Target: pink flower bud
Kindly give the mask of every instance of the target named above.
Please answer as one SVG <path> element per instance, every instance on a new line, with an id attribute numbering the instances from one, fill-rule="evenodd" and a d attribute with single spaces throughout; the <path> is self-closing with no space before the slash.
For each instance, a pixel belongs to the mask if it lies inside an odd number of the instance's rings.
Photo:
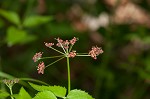
<path id="1" fill-rule="evenodd" d="M 45 65 L 44 62 L 40 62 L 37 69 L 38 70 L 38 74 L 41 74 L 39 73 L 44 74 Z"/>
<path id="2" fill-rule="evenodd" d="M 89 51 L 89 54 L 92 58 L 97 59 L 96 55 L 97 57 L 98 55 L 103 53 L 103 50 L 100 48 L 96 46 L 97 47 L 93 46 L 91 51 Z"/>
<path id="3" fill-rule="evenodd" d="M 68 56 L 69 57 L 74 58 L 76 55 L 76 51 L 73 51 L 69 53 Z"/>
<path id="4" fill-rule="evenodd" d="M 50 47 L 54 45 L 54 43 L 45 43 L 45 46 Z"/>
<path id="5" fill-rule="evenodd" d="M 38 52 L 40 53 L 36 53 L 33 57 L 33 61 L 36 62 L 42 57 L 43 52 Z"/>

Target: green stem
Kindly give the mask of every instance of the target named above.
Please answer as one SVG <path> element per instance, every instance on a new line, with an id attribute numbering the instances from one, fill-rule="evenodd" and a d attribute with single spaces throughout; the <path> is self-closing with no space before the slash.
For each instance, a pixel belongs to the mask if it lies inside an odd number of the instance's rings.
<path id="1" fill-rule="evenodd" d="M 66 53 L 66 52 L 64 48 L 60 42 L 60 44 L 64 52 Z"/>
<path id="2" fill-rule="evenodd" d="M 40 58 L 40 60 L 44 59 L 55 58 L 65 56 L 63 55 L 58 55 L 60 56 L 56 56 L 46 57 Z"/>
<path id="3" fill-rule="evenodd" d="M 66 57 L 63 57 L 53 62 L 45 67 L 46 69 L 48 67 L 61 60 Z"/>
<path id="4" fill-rule="evenodd" d="M 30 10 L 31 11 L 33 4 L 35 0 L 28 0 L 27 6 L 26 10 L 24 14 L 24 18 L 26 18 L 29 14 Z"/>
<path id="5" fill-rule="evenodd" d="M 11 96 L 13 95 L 12 89 L 12 86 L 9 86 L 11 97 L 10 95 L 11 99 L 15 99 Z"/>
<path id="6" fill-rule="evenodd" d="M 91 56 L 89 55 L 75 55 L 78 56 Z"/>
<path id="7" fill-rule="evenodd" d="M 67 57 L 67 64 L 68 76 L 68 95 L 70 92 L 71 87 L 70 80 L 70 66 L 69 61 L 69 57 Z"/>
<path id="8" fill-rule="evenodd" d="M 73 45 L 71 45 L 69 49 L 69 53 L 72 49 Z"/>
<path id="9" fill-rule="evenodd" d="M 86 54 L 87 55 L 89 53 L 77 53 L 78 55 L 81 54 Z"/>
<path id="10" fill-rule="evenodd" d="M 58 52 L 59 53 L 64 54 L 64 53 L 52 47 L 48 47 Z"/>
<path id="11" fill-rule="evenodd" d="M 24 81 L 31 81 L 39 83 L 46 85 L 50 85 L 42 81 L 30 78 L 17 78 Z"/>

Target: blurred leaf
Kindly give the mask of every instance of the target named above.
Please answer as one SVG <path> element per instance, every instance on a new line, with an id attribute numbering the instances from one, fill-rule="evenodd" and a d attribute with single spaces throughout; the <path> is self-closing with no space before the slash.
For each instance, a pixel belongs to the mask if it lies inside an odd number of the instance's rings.
<path id="1" fill-rule="evenodd" d="M 16 94 L 15 99 L 32 99 L 32 98 L 28 93 L 22 86 L 19 93 L 19 95 L 17 95 Z"/>
<path id="2" fill-rule="evenodd" d="M 1 18 L 0 20 L 0 28 L 2 28 L 4 24 L 3 20 Z"/>
<path id="3" fill-rule="evenodd" d="M 14 77 L 10 75 L 0 71 L 0 77 L 11 79 L 15 78 Z"/>
<path id="4" fill-rule="evenodd" d="M 0 91 L 0 98 L 5 98 L 9 96 L 10 94 L 8 92 L 1 90 Z"/>
<path id="5" fill-rule="evenodd" d="M 40 91 L 50 91 L 58 97 L 65 97 L 66 93 L 66 88 L 59 86 L 43 86 L 42 84 L 42 86 L 31 83 L 29 83 L 35 90 Z"/>
<path id="6" fill-rule="evenodd" d="M 52 17 L 50 16 L 41 16 L 36 15 L 27 17 L 26 18 L 23 23 L 23 26 L 26 27 L 33 27 L 46 23 L 51 20 L 52 20 Z"/>
<path id="7" fill-rule="evenodd" d="M 17 13 L 11 11 L 7 11 L 0 9 L 0 15 L 1 15 L 9 21 L 17 25 L 18 27 L 20 24 L 20 19 Z"/>
<path id="8" fill-rule="evenodd" d="M 126 36 L 126 39 L 129 40 L 138 40 L 145 44 L 149 44 L 150 42 L 150 36 L 146 36 L 142 37 L 140 35 L 134 34 L 130 34 Z"/>
<path id="9" fill-rule="evenodd" d="M 75 89 L 76 90 L 71 90 L 69 94 L 67 95 L 67 99 L 94 99 L 94 98 L 84 91 Z"/>
<path id="10" fill-rule="evenodd" d="M 150 36 L 147 36 L 143 38 L 144 43 L 149 44 L 150 44 Z"/>
<path id="11" fill-rule="evenodd" d="M 140 39 L 138 35 L 134 33 L 133 33 L 126 35 L 125 39 L 126 37 L 126 40 L 129 40 Z"/>
<path id="12" fill-rule="evenodd" d="M 145 57 L 144 62 L 145 66 L 144 66 L 147 72 L 148 70 L 150 73 L 150 63 L 149 59 L 150 61 L 150 56 L 146 58 Z"/>
<path id="13" fill-rule="evenodd" d="M 141 78 L 145 79 L 149 79 L 150 77 L 150 72 L 147 72 L 143 70 L 138 70 L 140 71 L 137 71 Z"/>
<path id="14" fill-rule="evenodd" d="M 7 35 L 6 40 L 8 44 L 8 46 L 11 46 L 15 44 L 21 44 L 30 42 L 36 39 L 37 38 L 33 35 L 28 35 L 25 30 L 23 30 L 13 27 L 9 27 L 7 31 Z"/>
<path id="15" fill-rule="evenodd" d="M 42 92 L 38 92 L 37 95 L 32 99 L 57 99 L 55 95 L 50 91 L 44 91 Z"/>
<path id="16" fill-rule="evenodd" d="M 58 24 L 54 23 L 47 26 L 49 27 L 46 28 L 51 29 L 48 31 L 52 31 L 49 33 L 52 35 L 68 35 L 66 36 L 70 35 L 68 36 L 72 35 L 70 36 L 75 35 L 74 33 L 75 31 L 71 25 L 66 23 L 62 23 Z"/>

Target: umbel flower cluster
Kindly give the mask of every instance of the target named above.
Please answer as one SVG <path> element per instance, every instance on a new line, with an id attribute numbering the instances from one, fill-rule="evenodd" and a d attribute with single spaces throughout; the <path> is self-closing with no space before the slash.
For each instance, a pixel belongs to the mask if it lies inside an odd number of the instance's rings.
<path id="1" fill-rule="evenodd" d="M 15 78 L 17 79 L 10 80 L 4 79 L 3 81 L 8 87 L 12 87 L 14 84 L 19 82 L 19 79 Z"/>
<path id="2" fill-rule="evenodd" d="M 78 38 L 74 37 L 73 39 L 69 40 L 63 40 L 59 38 L 56 38 L 57 43 L 56 44 L 52 43 L 50 43 L 44 42 L 46 47 L 47 47 L 61 54 L 62 55 L 57 56 L 47 57 L 42 57 L 43 53 L 44 52 L 39 52 L 34 55 L 33 57 L 33 61 L 36 62 L 40 60 L 51 58 L 56 58 L 60 57 L 59 59 L 53 62 L 46 66 L 45 65 L 43 61 L 40 62 L 37 68 L 39 74 L 42 73 L 40 74 L 44 74 L 44 72 L 45 68 L 46 68 L 51 65 L 57 62 L 66 57 L 69 58 L 73 58 L 77 56 L 90 56 L 94 59 L 98 59 L 97 58 L 98 55 L 103 53 L 103 49 L 102 51 L 101 47 L 93 46 L 91 50 L 87 53 L 78 53 L 74 50 L 72 50 L 72 48 L 74 45 L 78 40 Z M 58 50 L 53 47 L 55 45 L 63 49 L 63 52 L 59 50 Z"/>

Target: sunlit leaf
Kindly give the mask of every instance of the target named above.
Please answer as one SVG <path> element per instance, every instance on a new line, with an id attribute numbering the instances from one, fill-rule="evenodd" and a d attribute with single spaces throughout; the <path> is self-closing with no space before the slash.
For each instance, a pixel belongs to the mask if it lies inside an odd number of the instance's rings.
<path id="1" fill-rule="evenodd" d="M 32 98 L 24 88 L 22 87 L 20 90 L 19 94 L 17 95 L 16 95 L 15 99 L 32 99 Z"/>
<path id="2" fill-rule="evenodd" d="M 95 99 L 93 97 L 84 91 L 75 89 L 76 90 L 71 90 L 69 94 L 67 95 L 67 99 Z"/>
<path id="3" fill-rule="evenodd" d="M 35 90 L 40 91 L 50 91 L 58 97 L 65 97 L 66 93 L 66 88 L 59 86 L 42 86 L 44 85 L 40 86 L 42 85 L 38 85 L 31 83 L 29 83 Z"/>
<path id="4" fill-rule="evenodd" d="M 32 99 L 57 99 L 55 95 L 50 91 L 44 91 L 42 92 L 38 92 L 34 98 Z"/>

